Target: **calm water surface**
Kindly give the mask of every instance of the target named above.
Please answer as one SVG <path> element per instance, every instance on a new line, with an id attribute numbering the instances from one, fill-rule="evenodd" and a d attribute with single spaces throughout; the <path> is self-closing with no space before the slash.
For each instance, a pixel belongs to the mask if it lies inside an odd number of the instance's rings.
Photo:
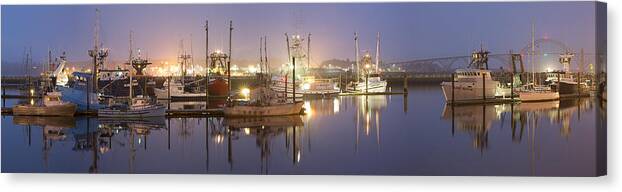
<path id="1" fill-rule="evenodd" d="M 446 107 L 439 85 L 410 87 L 409 95 L 340 97 L 304 101 L 309 114 L 303 116 L 241 119 L 209 118 L 154 118 L 137 121 L 80 117 L 70 118 L 45 118 L 2 116 L 2 172 L 139 173 L 287 174 L 354 174 L 377 175 L 525 175 L 548 176 L 591 176 L 596 174 L 596 122 L 606 117 L 604 106 L 592 98 L 577 99 L 538 103 L 494 105 L 481 105 Z M 173 103 L 172 108 L 204 108 L 199 103 Z M 6 100 L 3 107 L 29 101 Z"/>

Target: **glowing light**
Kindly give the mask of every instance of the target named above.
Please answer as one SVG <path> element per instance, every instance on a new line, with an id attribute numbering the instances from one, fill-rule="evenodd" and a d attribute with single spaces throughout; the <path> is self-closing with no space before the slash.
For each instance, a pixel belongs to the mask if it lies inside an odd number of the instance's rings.
<path id="1" fill-rule="evenodd" d="M 250 128 L 244 128 L 244 132 L 246 135 L 250 135 Z"/>
<path id="2" fill-rule="evenodd" d="M 35 90 L 34 89 L 30 89 L 30 95 L 33 96 L 34 96 Z"/>
<path id="3" fill-rule="evenodd" d="M 250 95 L 250 89 L 246 88 L 242 88 L 241 91 L 241 93 L 243 97 L 248 99 L 248 98 Z"/>
<path id="4" fill-rule="evenodd" d="M 367 69 L 369 69 L 371 66 L 368 64 L 366 64 L 365 67 Z"/>
<path id="5" fill-rule="evenodd" d="M 303 84 L 302 85 L 302 89 L 305 90 L 309 90 L 311 85 L 309 83 L 305 83 Z"/>
<path id="6" fill-rule="evenodd" d="M 258 69 L 253 65 L 250 65 L 248 68 L 248 72 L 251 73 L 257 73 Z"/>
<path id="7" fill-rule="evenodd" d="M 310 103 L 309 101 L 304 101 L 303 107 L 305 111 L 305 113 L 309 119 L 312 116 L 313 112 L 311 108 Z"/>

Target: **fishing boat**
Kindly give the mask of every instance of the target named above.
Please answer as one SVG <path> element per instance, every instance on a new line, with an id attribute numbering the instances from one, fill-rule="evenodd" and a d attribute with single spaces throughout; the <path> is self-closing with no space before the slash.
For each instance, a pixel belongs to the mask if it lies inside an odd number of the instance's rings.
<path id="1" fill-rule="evenodd" d="M 185 87 L 181 82 L 175 81 L 170 82 L 166 80 L 163 85 L 163 88 L 154 88 L 154 92 L 157 98 L 169 98 L 169 86 L 170 88 L 170 99 L 175 100 L 194 100 L 205 99 L 205 93 L 197 93 L 187 92 L 185 91 Z M 171 83 L 171 85 L 168 84 Z"/>
<path id="2" fill-rule="evenodd" d="M 98 116 L 103 117 L 113 117 L 136 118 L 164 116 L 165 116 L 166 112 L 166 108 L 161 104 L 157 104 L 154 99 L 152 99 L 147 96 L 140 95 L 136 97 L 133 96 L 133 83 L 129 84 L 129 100 L 122 99 L 118 100 L 112 100 L 107 107 L 98 110 Z M 132 46 L 132 32 L 130 32 L 130 49 L 129 55 L 128 64 L 134 65 L 135 63 L 144 61 L 140 58 L 140 54 L 135 58 L 133 57 Z M 129 75 L 130 83 L 133 79 L 132 71 L 130 71 Z"/>
<path id="3" fill-rule="evenodd" d="M 230 63 L 229 56 L 225 53 L 219 50 L 210 53 L 210 61 L 208 69 L 208 91 L 210 96 L 214 96 L 225 97 L 229 95 L 229 83 L 227 74 L 230 72 L 228 66 Z"/>
<path id="4" fill-rule="evenodd" d="M 280 97 L 284 97 L 291 98 L 294 91 L 294 84 L 299 85 L 301 84 L 301 81 L 297 80 L 298 81 L 294 83 L 291 78 L 287 78 L 287 76 L 273 76 L 270 82 L 270 88 L 275 91 L 277 92 L 277 93 Z M 300 86 L 296 86 L 296 91 L 295 89 L 296 94 L 295 97 L 298 98 L 302 98 L 303 96 L 302 92 L 303 92 Z"/>
<path id="5" fill-rule="evenodd" d="M 536 71 L 535 72 L 536 66 L 535 57 L 531 57 L 531 69 L 532 67 L 531 83 L 526 84 L 522 88 L 518 90 L 519 99 L 523 102 L 532 102 L 547 101 L 558 100 L 561 94 L 558 89 L 552 89 L 552 85 L 546 83 L 543 85 L 539 85 L 538 80 L 535 75 Z M 533 32 L 534 34 L 534 29 L 532 25 L 532 41 L 531 52 L 534 56 L 536 52 L 535 47 L 535 42 Z"/>
<path id="6" fill-rule="evenodd" d="M 337 82 L 333 79 L 316 79 L 315 76 L 303 76 L 303 82 L 301 88 L 302 93 L 304 97 L 321 97 L 321 98 L 337 96 L 340 92 Z"/>
<path id="7" fill-rule="evenodd" d="M 48 92 L 43 96 L 43 105 L 25 104 L 16 105 L 12 108 L 13 114 L 17 116 L 23 115 L 24 116 L 73 116 L 75 113 L 77 108 L 75 104 L 67 102 L 61 100 L 61 92 Z"/>
<path id="8" fill-rule="evenodd" d="M 98 109 L 98 116 L 103 117 L 118 117 L 133 118 L 152 117 L 165 116 L 166 111 L 166 107 L 161 104 L 155 104 L 150 98 L 141 96 L 137 96 L 136 98 L 131 98 L 129 103 L 120 102 L 118 103 L 114 103 L 107 107 L 102 109 Z"/>
<path id="9" fill-rule="evenodd" d="M 285 97 L 281 94 L 268 86 L 268 84 L 264 82 L 252 90 L 249 90 L 242 92 L 246 98 L 242 100 L 234 101 L 230 99 L 224 108 L 224 115 L 227 117 L 258 117 L 275 116 L 298 115 L 304 112 L 303 106 L 304 102 L 300 101 L 296 101 L 295 92 L 292 93 L 292 97 Z M 296 57 L 292 57 L 292 77 L 295 77 L 296 65 Z M 295 81 L 293 81 L 292 88 L 296 87 Z"/>
<path id="10" fill-rule="evenodd" d="M 559 97 L 559 92 L 553 91 L 552 91 L 550 87 L 542 86 L 534 86 L 533 84 L 529 84 L 526 86 L 528 87 L 521 90 L 517 91 L 519 98 L 521 102 L 527 102 L 546 101 L 559 100 L 560 96 Z"/>
<path id="11" fill-rule="evenodd" d="M 496 94 L 499 82 L 492 79 L 491 71 L 487 69 L 488 51 L 484 51 L 483 48 L 479 51 L 473 52 L 471 62 L 466 69 L 457 69 L 454 76 L 453 82 L 442 82 L 441 85 L 446 102 L 457 101 L 468 101 L 473 100 L 494 99 Z"/>
<path id="12" fill-rule="evenodd" d="M 452 86 L 452 82 L 442 82 L 441 85 L 446 102 L 447 101 L 452 101 L 452 99 L 456 101 L 465 101 L 474 100 L 491 99 L 495 98 L 496 93 L 499 82 L 492 79 L 490 71 L 485 69 L 458 69 L 455 73 L 455 79 Z"/>
<path id="13" fill-rule="evenodd" d="M 547 73 L 547 77 L 544 83 L 550 85 L 553 90 L 559 92 L 560 95 L 573 95 L 579 93 L 579 84 L 574 77 L 570 72 L 570 66 L 571 60 L 574 55 L 575 54 L 567 52 L 560 55 L 559 62 L 563 67 L 563 71 L 556 71 Z"/>
<path id="14" fill-rule="evenodd" d="M 351 85 L 349 90 L 353 92 L 361 92 L 365 93 L 372 92 L 386 92 L 387 84 L 386 80 L 382 79 L 380 74 L 381 70 L 379 68 L 379 55 L 380 39 L 380 35 L 381 34 L 377 33 L 376 49 L 375 60 L 375 65 L 372 61 L 371 55 L 368 53 L 364 54 L 361 60 L 361 63 L 359 64 L 358 34 L 355 34 L 356 59 L 357 73 L 357 78 L 355 82 Z M 360 66 L 364 67 L 362 70 Z M 362 74 L 359 72 L 363 72 Z"/>
<path id="15" fill-rule="evenodd" d="M 304 102 L 298 101 L 293 102 L 287 98 L 278 97 L 276 92 L 271 89 L 261 87 L 253 90 L 250 94 L 250 99 L 246 101 L 231 102 L 224 107 L 224 115 L 231 117 L 273 116 L 296 115 L 301 114 L 303 110 L 303 106 Z"/>
<path id="16" fill-rule="evenodd" d="M 552 89 L 562 95 L 577 94 L 579 89 L 578 84 L 575 80 L 573 76 L 562 71 L 556 71 L 554 72 L 549 72 L 547 73 L 547 77 L 545 81 L 545 84 L 551 86 Z"/>

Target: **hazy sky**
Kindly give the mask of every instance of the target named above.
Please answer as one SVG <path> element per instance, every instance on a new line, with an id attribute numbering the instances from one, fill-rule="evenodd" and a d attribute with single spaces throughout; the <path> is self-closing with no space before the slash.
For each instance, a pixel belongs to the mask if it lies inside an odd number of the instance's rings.
<path id="1" fill-rule="evenodd" d="M 128 30 L 134 30 L 134 44 L 148 54 L 150 58 L 174 61 L 182 38 L 189 50 L 191 33 L 195 58 L 204 58 L 205 46 L 204 21 L 210 19 L 210 49 L 227 49 L 228 33 L 228 21 L 233 20 L 233 58 L 251 60 L 258 58 L 259 36 L 268 35 L 268 50 L 270 59 L 285 59 L 287 55 L 284 33 L 312 34 L 312 64 L 333 58 L 353 58 L 353 32 L 359 31 L 361 50 L 374 50 L 376 31 L 381 33 L 381 50 L 382 60 L 389 61 L 407 60 L 423 58 L 469 55 L 471 50 L 479 47 L 481 43 L 493 53 L 507 53 L 510 49 L 519 50 L 530 42 L 530 22 L 535 22 L 537 37 L 545 36 L 564 42 L 574 49 L 585 48 L 587 52 L 594 52 L 594 15 L 595 7 L 593 2 L 522 2 L 518 3 L 395 3 L 373 4 L 239 4 L 233 5 L 213 4 L 159 5 L 73 5 L 1 6 L 2 70 L 9 70 L 23 59 L 24 47 L 32 47 L 35 62 L 41 62 L 47 57 L 47 48 L 67 51 L 69 60 L 82 61 L 89 59 L 86 51 L 93 46 L 93 30 L 96 7 L 101 10 L 101 38 L 105 47 L 111 48 L 110 59 L 119 60 L 128 58 Z"/>

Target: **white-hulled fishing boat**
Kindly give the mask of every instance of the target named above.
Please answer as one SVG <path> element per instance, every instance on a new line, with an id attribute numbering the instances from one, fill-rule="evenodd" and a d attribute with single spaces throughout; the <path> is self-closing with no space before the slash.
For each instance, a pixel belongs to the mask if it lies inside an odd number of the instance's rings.
<path id="1" fill-rule="evenodd" d="M 301 87 L 303 96 L 306 97 L 330 97 L 337 96 L 340 92 L 337 82 L 332 79 L 317 79 L 313 76 L 307 76 L 303 78 L 303 82 Z"/>
<path id="2" fill-rule="evenodd" d="M 131 98 L 131 103 L 125 103 L 113 104 L 103 109 L 98 109 L 98 116 L 103 117 L 118 117 L 135 118 L 150 117 L 165 116 L 166 110 L 165 106 L 160 104 L 155 104 L 148 98 L 139 96 L 136 98 Z"/>
<path id="3" fill-rule="evenodd" d="M 363 56 L 361 63 L 362 69 L 364 73 L 361 75 L 361 67 L 359 67 L 359 60 L 358 56 L 359 52 L 358 45 L 358 34 L 355 34 L 356 59 L 357 73 L 357 80 L 351 85 L 350 91 L 367 93 L 368 92 L 386 92 L 387 84 L 386 80 L 383 80 L 380 75 L 379 63 L 379 59 L 380 37 L 378 32 L 376 46 L 375 65 L 372 61 L 371 54 L 367 53 Z"/>
<path id="4" fill-rule="evenodd" d="M 261 87 L 254 90 L 250 94 L 250 99 L 247 101 L 232 102 L 226 105 L 224 109 L 224 115 L 230 117 L 246 117 L 273 116 L 296 115 L 303 113 L 303 101 L 292 102 L 289 98 L 278 97 L 277 93 L 271 89 Z"/>
<path id="5" fill-rule="evenodd" d="M 185 88 L 183 84 L 180 82 L 173 81 L 170 86 L 170 99 L 177 100 L 175 99 L 182 100 L 201 99 L 205 99 L 205 93 L 195 93 L 185 92 L 184 88 Z M 169 98 L 169 92 L 168 88 L 170 83 L 168 80 L 163 83 L 163 88 L 154 88 L 154 92 L 157 98 Z"/>
<path id="6" fill-rule="evenodd" d="M 559 92 L 552 91 L 550 87 L 540 86 L 533 86 L 533 84 L 529 84 L 528 87 L 523 90 L 516 91 L 518 92 L 519 98 L 522 102 L 529 102 L 546 101 L 559 100 L 560 96 L 559 97 Z"/>
<path id="7" fill-rule="evenodd" d="M 75 104 L 67 102 L 61 101 L 61 92 L 48 92 L 43 98 L 43 105 L 35 105 L 23 104 L 14 106 L 12 110 L 14 115 L 18 116 L 22 115 L 27 116 L 72 116 L 75 114 L 77 107 Z"/>
<path id="8" fill-rule="evenodd" d="M 441 85 L 446 102 L 459 101 L 468 101 L 490 99 L 495 98 L 499 85 L 499 81 L 493 80 L 490 69 L 488 71 L 488 56 L 489 52 L 484 50 L 482 46 L 480 50 L 472 53 L 471 61 L 467 69 L 457 69 L 454 76 L 453 82 L 442 82 Z"/>

